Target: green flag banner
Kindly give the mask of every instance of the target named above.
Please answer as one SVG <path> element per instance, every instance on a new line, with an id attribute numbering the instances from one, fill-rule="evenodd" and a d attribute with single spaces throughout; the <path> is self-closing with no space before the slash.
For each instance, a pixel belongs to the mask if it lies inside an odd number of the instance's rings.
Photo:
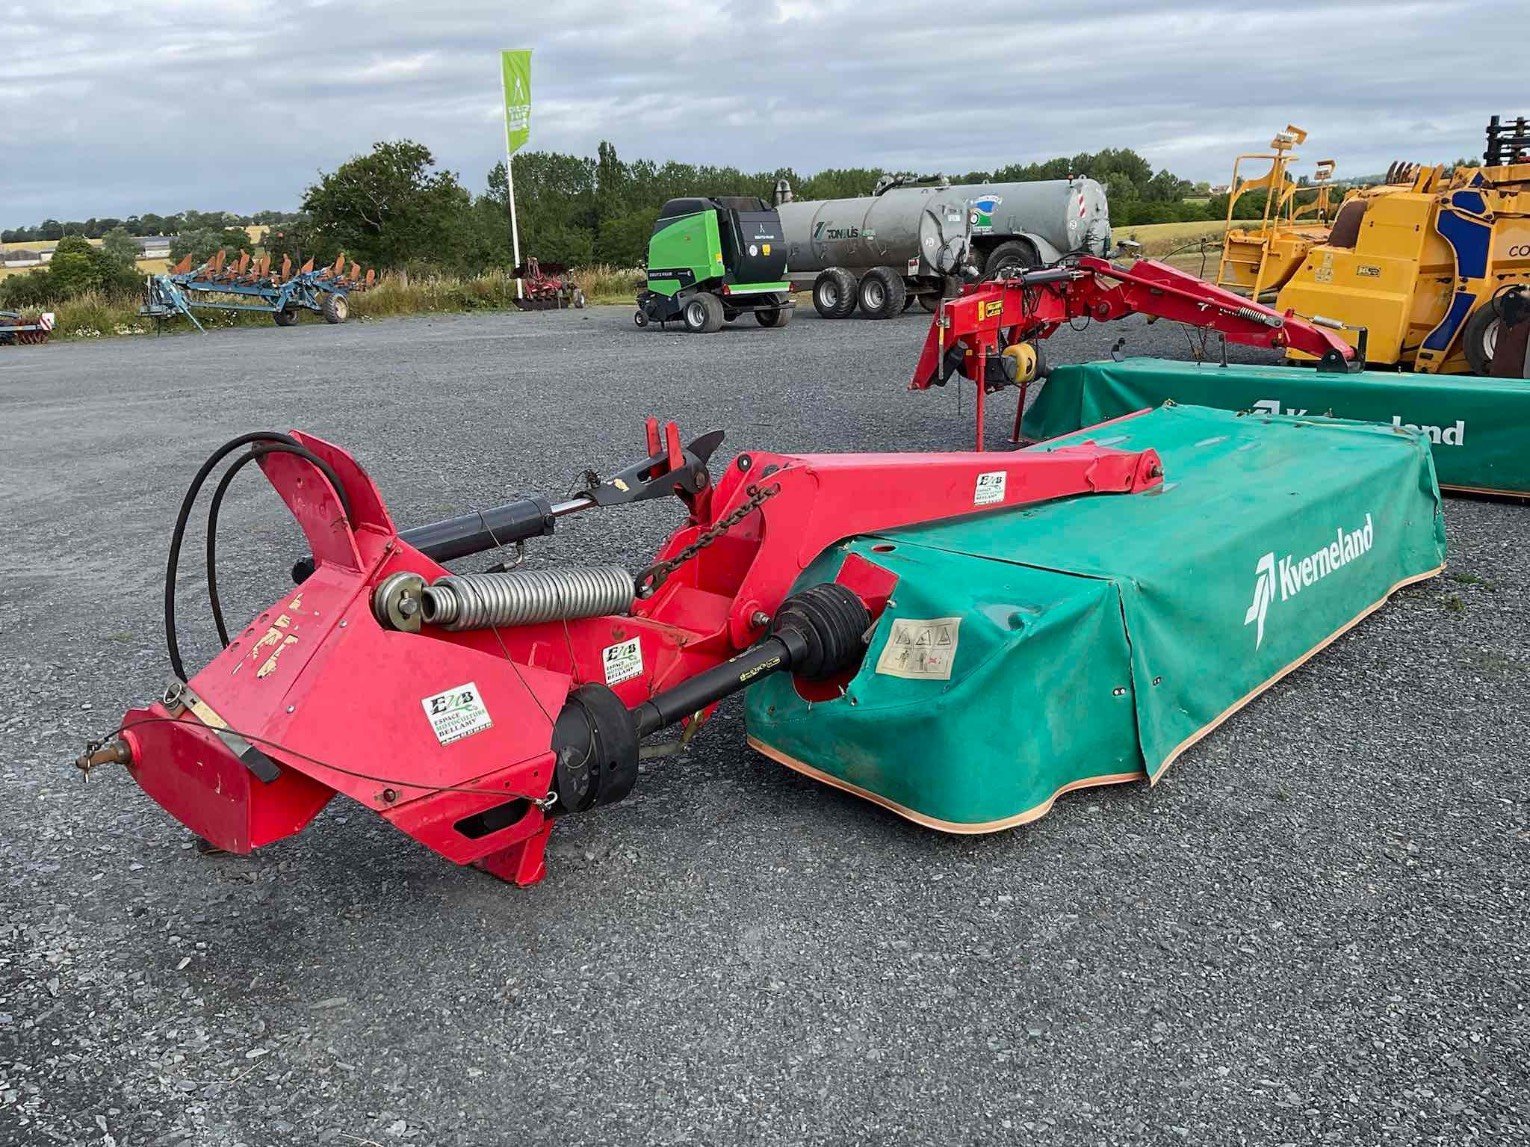
<path id="1" fill-rule="evenodd" d="M 531 50 L 506 50 L 501 53 L 507 141 L 507 153 L 512 155 L 528 142 L 529 137 L 531 112 Z"/>

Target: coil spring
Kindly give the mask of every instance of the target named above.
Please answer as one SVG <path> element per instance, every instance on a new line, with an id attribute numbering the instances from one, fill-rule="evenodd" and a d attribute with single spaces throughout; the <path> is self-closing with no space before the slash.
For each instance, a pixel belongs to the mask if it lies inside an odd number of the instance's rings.
<path id="1" fill-rule="evenodd" d="M 1280 328 L 1285 324 L 1282 316 L 1269 314 L 1246 306 L 1240 306 L 1233 309 L 1236 316 L 1274 328 Z"/>
<path id="2" fill-rule="evenodd" d="M 630 609 L 635 597 L 634 578 L 628 571 L 615 565 L 453 575 L 442 577 L 423 591 L 423 621 L 455 631 L 591 617 Z"/>

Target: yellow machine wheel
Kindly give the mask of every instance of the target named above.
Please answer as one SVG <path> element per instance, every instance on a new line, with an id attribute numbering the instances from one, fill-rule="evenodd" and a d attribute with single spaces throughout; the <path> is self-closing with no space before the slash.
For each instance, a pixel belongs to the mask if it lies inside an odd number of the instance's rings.
<path id="1" fill-rule="evenodd" d="M 1013 361 L 1015 368 L 1015 382 L 1022 386 L 1045 374 L 1046 364 L 1042 349 L 1036 344 L 1029 342 L 1019 342 L 1006 347 L 1001 354 Z"/>

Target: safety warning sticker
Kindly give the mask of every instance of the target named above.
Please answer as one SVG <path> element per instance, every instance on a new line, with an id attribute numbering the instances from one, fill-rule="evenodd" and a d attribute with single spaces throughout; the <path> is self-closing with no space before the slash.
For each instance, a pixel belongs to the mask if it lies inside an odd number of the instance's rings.
<path id="1" fill-rule="evenodd" d="M 1003 471 L 981 473 L 977 476 L 973 502 L 974 506 L 992 505 L 1002 503 L 1005 497 L 1007 473 Z"/>
<path id="2" fill-rule="evenodd" d="M 641 644 L 637 637 L 605 648 L 602 655 L 605 679 L 608 686 L 617 684 L 640 676 L 643 671 Z"/>
<path id="3" fill-rule="evenodd" d="M 959 616 L 930 619 L 895 619 L 874 671 L 879 674 L 911 679 L 934 680 L 950 680 L 958 645 Z"/>
<path id="4" fill-rule="evenodd" d="M 424 699 L 420 702 L 440 744 L 447 745 L 492 727 L 493 723 L 474 683 L 470 682 Z"/>

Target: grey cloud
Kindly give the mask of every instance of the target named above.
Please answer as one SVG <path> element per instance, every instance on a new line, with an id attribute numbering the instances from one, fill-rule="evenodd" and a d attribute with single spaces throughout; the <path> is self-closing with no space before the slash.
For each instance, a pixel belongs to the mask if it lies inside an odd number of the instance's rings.
<path id="1" fill-rule="evenodd" d="M 417 0 L 207 0 L 55 4 L 5 5 L 6 49 L 0 60 L 0 225 L 151 210 L 292 208 L 314 176 L 383 138 L 416 137 L 475 188 L 501 149 L 497 49 L 535 49 L 533 147 L 587 153 L 608 138 L 623 156 L 810 170 L 842 164 L 953 171 L 1128 145 L 1189 178 L 1224 179 L 1235 151 L 1256 149 L 1289 120 L 1314 132 L 1307 158 L 1337 157 L 1341 173 L 1375 172 L 1397 157 L 1440 160 L 1476 152 L 1489 113 L 1523 114 L 1522 74 L 1500 4 L 1292 0 L 1273 11 L 1220 0 L 932 4 L 915 0 L 851 3 L 828 0 L 671 0 L 663 5 L 503 0 L 428 5 Z"/>

